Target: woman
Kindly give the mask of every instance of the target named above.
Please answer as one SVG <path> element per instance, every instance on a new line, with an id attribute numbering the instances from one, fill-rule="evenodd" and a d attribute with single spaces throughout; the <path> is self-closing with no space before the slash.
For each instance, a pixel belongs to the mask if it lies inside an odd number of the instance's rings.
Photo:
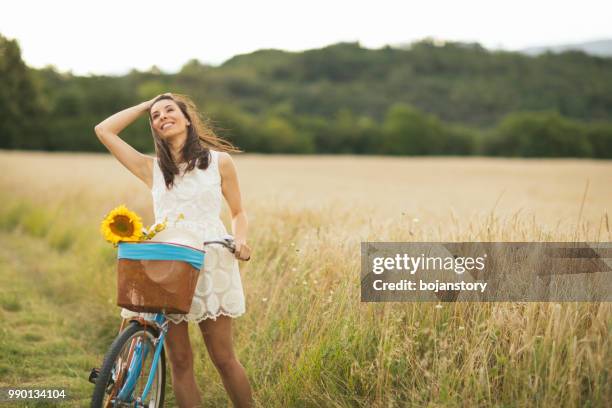
<path id="1" fill-rule="evenodd" d="M 210 357 L 221 376 L 224 386 L 235 407 L 253 406 L 250 385 L 244 369 L 234 354 L 232 343 L 232 318 L 245 313 L 244 298 L 237 260 L 249 260 L 251 250 L 246 242 L 248 223 L 242 204 L 236 168 L 229 152 L 239 151 L 228 142 L 218 137 L 200 118 L 193 102 L 186 96 L 167 93 L 114 114 L 95 127 L 95 132 L 99 139 L 122 164 L 152 190 L 156 222 L 180 220 L 175 225 L 198 235 L 200 241 L 220 239 L 227 232 L 219 216 L 221 208 L 221 194 L 225 197 L 231 212 L 233 233 L 236 247 L 235 258 L 224 248 L 208 246 L 204 269 L 200 273 L 198 284 L 190 312 L 186 315 L 168 315 L 169 327 L 166 340 L 168 354 L 172 368 L 172 384 L 179 407 L 191 408 L 202 404 L 193 369 L 193 355 L 188 334 L 188 321 L 198 322 Z M 139 153 L 117 135 L 144 112 L 148 112 L 156 153 L 156 158 Z M 121 315 L 126 318 L 136 314 L 123 308 Z"/>

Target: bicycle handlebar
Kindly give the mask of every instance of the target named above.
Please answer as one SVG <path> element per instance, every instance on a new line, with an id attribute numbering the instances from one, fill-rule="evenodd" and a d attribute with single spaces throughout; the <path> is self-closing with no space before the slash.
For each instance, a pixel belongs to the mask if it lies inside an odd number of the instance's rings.
<path id="1" fill-rule="evenodd" d="M 230 235 L 227 236 L 222 239 L 224 240 L 217 240 L 207 241 L 203 242 L 203 246 L 209 245 L 212 244 L 219 244 L 227 248 L 231 253 L 235 253 L 236 248 L 235 245 L 233 237 Z M 249 258 L 243 260 L 246 261 L 250 260 L 250 256 Z"/>
<path id="2" fill-rule="evenodd" d="M 227 239 L 223 240 L 220 240 L 206 241 L 202 244 L 205 246 L 212 244 L 219 244 L 225 246 L 230 252 L 234 253 L 235 251 L 235 246 L 233 240 Z"/>

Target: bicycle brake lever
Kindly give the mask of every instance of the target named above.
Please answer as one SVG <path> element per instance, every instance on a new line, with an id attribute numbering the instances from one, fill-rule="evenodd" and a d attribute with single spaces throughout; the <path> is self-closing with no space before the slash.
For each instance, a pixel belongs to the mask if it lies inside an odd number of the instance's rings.
<path id="1" fill-rule="evenodd" d="M 226 242 L 227 242 L 230 248 L 227 248 L 233 253 L 234 253 L 236 249 L 235 247 L 234 238 L 232 235 L 228 234 L 221 238 Z"/>

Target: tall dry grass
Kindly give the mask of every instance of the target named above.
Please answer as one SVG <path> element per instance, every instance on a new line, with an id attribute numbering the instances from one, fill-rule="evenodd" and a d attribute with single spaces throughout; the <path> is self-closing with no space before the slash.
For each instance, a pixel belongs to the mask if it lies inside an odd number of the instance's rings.
<path id="1" fill-rule="evenodd" d="M 260 156 L 236 156 L 246 207 L 249 214 L 253 259 L 240 267 L 247 299 L 247 313 L 235 321 L 235 344 L 239 358 L 248 371 L 259 406 L 297 407 L 496 406 L 608 406 L 612 399 L 610 334 L 612 326 L 612 306 L 604 303 L 394 304 L 359 303 L 359 243 L 366 240 L 393 241 L 611 241 L 608 211 L 612 202 L 612 162 L 545 160 L 444 159 Z M 142 184 L 109 156 L 1 152 L 0 156 L 2 253 L 0 267 L 3 288 L 0 317 L 7 322 L 0 346 L 0 385 L 60 382 L 73 389 L 75 407 L 85 404 L 92 388 L 85 380 L 90 367 L 98 363 L 116 332 L 119 321 L 115 298 L 114 250 L 98 236 L 97 226 L 105 212 L 121 202 L 144 215 L 146 223 L 152 221 L 150 195 Z M 228 400 L 194 325 L 191 329 L 198 382 L 207 406 L 225 406 Z M 170 407 L 174 403 L 169 385 Z"/>

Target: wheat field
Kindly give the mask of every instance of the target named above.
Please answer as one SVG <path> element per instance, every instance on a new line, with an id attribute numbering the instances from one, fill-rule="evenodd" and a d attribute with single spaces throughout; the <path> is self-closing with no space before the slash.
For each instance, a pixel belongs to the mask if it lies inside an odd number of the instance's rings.
<path id="1" fill-rule="evenodd" d="M 245 206 L 248 213 L 252 261 L 240 264 L 248 312 L 234 322 L 235 348 L 251 382 L 258 407 L 402 407 L 406 406 L 605 407 L 612 402 L 611 354 L 612 306 L 608 303 L 419 303 L 364 304 L 360 302 L 360 241 L 611 241 L 612 161 L 470 158 L 400 158 L 337 156 L 276 156 L 235 154 Z M 146 187 L 108 154 L 0 152 L 1 191 L 0 204 L 0 386 L 41 386 L 66 389 L 70 396 L 64 406 L 86 407 L 93 387 L 87 380 L 90 369 L 100 363 L 119 326 L 119 309 L 115 304 L 115 251 L 98 233 L 99 222 L 109 210 L 122 203 L 141 214 L 146 224 L 153 222 L 151 197 Z M 230 406 L 220 379 L 208 357 L 195 324 L 189 328 L 195 353 L 197 380 L 206 407 Z M 176 406 L 168 374 L 167 406 Z M 229 227 L 227 207 L 222 216 Z"/>

